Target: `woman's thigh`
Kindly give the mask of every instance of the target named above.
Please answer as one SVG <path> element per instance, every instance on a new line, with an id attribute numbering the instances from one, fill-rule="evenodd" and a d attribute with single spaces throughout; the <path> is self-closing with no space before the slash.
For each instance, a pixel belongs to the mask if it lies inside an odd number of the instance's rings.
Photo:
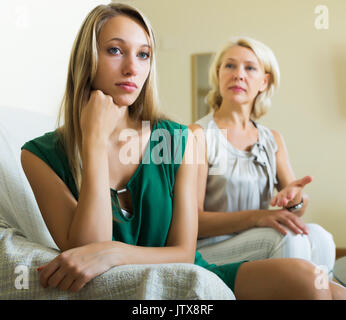
<path id="1" fill-rule="evenodd" d="M 225 240 L 218 243 L 197 249 L 208 263 L 223 264 L 246 260 L 250 261 L 274 258 L 296 258 L 308 260 L 320 267 L 324 267 L 326 272 L 330 273 L 333 267 L 335 258 L 335 245 L 332 235 L 318 225 L 314 224 L 307 224 L 309 231 L 309 235 L 298 235 L 287 229 L 286 236 L 271 228 L 253 228 L 242 232 L 230 239 Z"/>
<path id="2" fill-rule="evenodd" d="M 236 235 L 230 239 L 225 240 L 221 242 L 200 248 L 198 250 L 202 255 L 204 259 L 208 261 L 209 263 L 222 264 L 230 263 L 243 260 L 247 260 L 249 261 L 266 259 L 270 258 L 272 254 L 283 240 L 284 236 L 272 228 L 252 228 Z"/>

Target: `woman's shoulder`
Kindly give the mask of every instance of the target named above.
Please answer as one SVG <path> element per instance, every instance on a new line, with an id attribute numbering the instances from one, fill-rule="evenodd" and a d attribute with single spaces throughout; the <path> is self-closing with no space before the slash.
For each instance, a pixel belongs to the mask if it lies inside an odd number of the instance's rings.
<path id="1" fill-rule="evenodd" d="M 273 149 L 275 153 L 278 149 L 278 148 L 282 143 L 283 139 L 281 134 L 276 130 L 270 128 L 262 124 L 256 123 L 257 128 L 260 132 L 262 143 Z"/>
<path id="2" fill-rule="evenodd" d="M 214 111 L 210 112 L 209 113 L 198 120 L 192 125 L 191 124 L 191 128 L 196 129 L 200 128 L 207 129 L 211 121 L 213 121 L 213 117 Z"/>
<path id="3" fill-rule="evenodd" d="M 156 128 L 164 129 L 168 130 L 171 134 L 175 134 L 175 130 L 183 130 L 187 129 L 187 126 L 183 124 L 170 119 L 162 118 L 163 119 L 159 119 L 157 122 Z"/>
<path id="4" fill-rule="evenodd" d="M 272 135 L 276 145 L 278 151 L 285 147 L 285 144 L 284 139 L 282 134 L 276 130 L 272 129 L 270 129 L 270 131 Z"/>
<path id="5" fill-rule="evenodd" d="M 77 196 L 76 189 L 69 165 L 67 157 L 63 147 L 62 141 L 60 137 L 59 129 L 54 130 L 56 131 L 51 131 L 44 134 L 25 143 L 21 148 L 23 150 L 28 150 L 47 164 L 65 183 L 69 188 L 76 198 Z"/>
<path id="6" fill-rule="evenodd" d="M 155 126 L 153 128 L 152 140 L 156 141 L 160 141 L 159 137 L 163 137 L 169 144 L 172 148 L 174 150 L 181 147 L 184 151 L 188 138 L 189 134 L 189 129 L 187 125 L 180 123 L 170 119 L 165 118 L 161 119 L 157 121 Z"/>
<path id="7" fill-rule="evenodd" d="M 258 130 L 259 130 L 262 135 L 266 137 L 275 138 L 279 133 L 275 130 L 270 128 L 263 124 L 253 121 L 253 122 Z"/>
<path id="8" fill-rule="evenodd" d="M 188 143 L 192 137 L 189 129 L 187 125 L 178 122 L 170 119 L 164 118 L 157 121 L 156 126 L 153 131 L 155 131 L 152 137 L 153 141 L 160 141 L 159 137 L 162 136 L 164 141 L 166 141 L 168 146 L 170 146 L 170 152 L 171 160 L 167 166 L 171 169 L 174 168 L 174 175 L 175 175 L 181 163 L 184 156 L 186 147 Z"/>
<path id="9" fill-rule="evenodd" d="M 25 143 L 28 143 L 34 141 L 45 141 L 49 140 L 50 141 L 56 139 L 58 135 L 58 130 L 56 129 L 57 130 L 47 132 L 43 134 L 40 136 L 36 137 L 32 139 Z"/>
<path id="10" fill-rule="evenodd" d="M 276 130 L 272 129 L 268 129 L 273 136 L 277 143 L 278 142 L 280 141 L 280 143 L 283 139 L 283 137 L 281 133 Z"/>
<path id="11" fill-rule="evenodd" d="M 57 130 L 48 132 L 25 143 L 21 148 L 22 150 L 26 150 L 31 152 L 45 162 L 60 176 L 62 176 L 68 168 L 68 163 L 67 158 L 62 145 L 58 129 Z"/>
<path id="12" fill-rule="evenodd" d="M 21 148 L 22 150 L 25 149 L 32 152 L 36 154 L 40 153 L 43 155 L 50 153 L 54 150 L 58 149 L 59 143 L 59 137 L 58 130 L 53 131 L 47 132 L 42 135 L 31 140 L 26 142 Z"/>

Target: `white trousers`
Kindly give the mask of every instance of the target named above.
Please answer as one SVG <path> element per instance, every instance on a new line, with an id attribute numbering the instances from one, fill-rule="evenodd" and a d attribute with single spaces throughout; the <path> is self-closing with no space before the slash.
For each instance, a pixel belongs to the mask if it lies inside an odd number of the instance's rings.
<path id="1" fill-rule="evenodd" d="M 271 228 L 253 228 L 240 233 L 229 239 L 213 244 L 197 248 L 206 261 L 219 265 L 244 260 L 250 261 L 274 258 L 299 258 L 307 260 L 320 267 L 331 276 L 335 260 L 335 244 L 332 235 L 319 225 L 315 224 L 307 224 L 309 231 L 308 235 L 302 235 L 296 234 L 287 229 L 288 233 L 284 235 Z"/>

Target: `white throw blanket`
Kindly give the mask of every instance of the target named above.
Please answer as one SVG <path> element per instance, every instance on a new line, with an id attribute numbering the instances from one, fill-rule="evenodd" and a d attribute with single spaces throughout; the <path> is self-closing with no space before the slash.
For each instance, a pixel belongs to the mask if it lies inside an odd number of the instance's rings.
<path id="1" fill-rule="evenodd" d="M 54 123 L 54 119 L 46 116 L 37 114 L 23 110 L 19 110 L 8 108 L 0 108 L 0 218 L 7 222 L 12 226 L 22 231 L 27 238 L 48 247 L 57 248 L 47 228 L 37 205 L 33 192 L 21 166 L 20 160 L 21 146 L 27 141 L 44 133 L 53 129 Z"/>
<path id="2" fill-rule="evenodd" d="M 36 268 L 52 260 L 60 252 L 29 241 L 17 230 L 10 228 L 5 223 L 0 221 L 0 299 L 89 299 L 98 300 L 115 299 L 126 300 L 130 299 L 185 300 L 235 300 L 234 296 L 231 290 L 213 273 L 201 267 L 191 264 L 184 264 L 128 265 L 115 267 L 93 279 L 79 292 L 73 293 L 51 288 L 42 288 L 39 283 L 39 275 Z"/>

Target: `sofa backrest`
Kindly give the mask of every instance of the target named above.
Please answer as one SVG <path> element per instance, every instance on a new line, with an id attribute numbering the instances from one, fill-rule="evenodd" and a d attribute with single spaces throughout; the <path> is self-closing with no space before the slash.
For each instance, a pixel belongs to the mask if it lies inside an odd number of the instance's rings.
<path id="1" fill-rule="evenodd" d="M 56 120 L 54 117 L 34 112 L 28 110 L 5 107 L 0 107 L 0 218 L 12 227 L 18 229 L 24 236 L 30 240 L 49 247 L 57 248 L 45 224 L 38 207 L 33 193 L 29 183 L 25 175 L 20 162 L 21 147 L 25 142 L 30 140 L 56 128 L 55 124 Z"/>

